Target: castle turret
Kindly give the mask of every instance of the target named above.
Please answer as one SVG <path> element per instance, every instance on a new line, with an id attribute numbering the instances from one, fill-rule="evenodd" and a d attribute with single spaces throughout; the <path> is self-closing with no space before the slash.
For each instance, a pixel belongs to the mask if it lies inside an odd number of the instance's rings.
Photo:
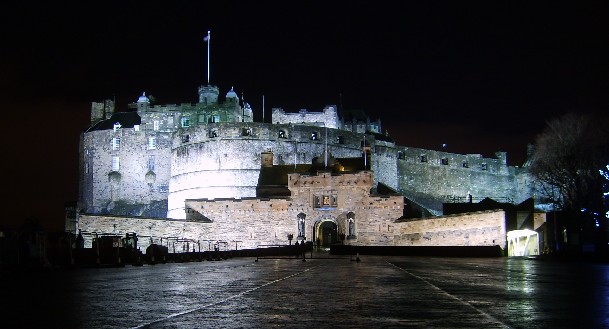
<path id="1" fill-rule="evenodd" d="M 144 91 L 142 95 L 142 96 L 139 97 L 136 104 L 137 104 L 137 110 L 140 111 L 146 111 L 148 107 L 150 104 L 150 100 L 146 95 Z"/>
<path id="2" fill-rule="evenodd" d="M 216 104 L 218 102 L 219 88 L 215 86 L 209 85 L 205 85 L 207 86 L 200 86 L 198 91 L 199 93 L 199 103 L 202 103 L 206 105 Z"/>
<path id="3" fill-rule="evenodd" d="M 115 108 L 114 101 L 107 99 L 103 103 L 99 102 L 92 102 L 91 111 L 91 123 L 93 124 L 106 119 L 110 118 L 113 113 Z"/>

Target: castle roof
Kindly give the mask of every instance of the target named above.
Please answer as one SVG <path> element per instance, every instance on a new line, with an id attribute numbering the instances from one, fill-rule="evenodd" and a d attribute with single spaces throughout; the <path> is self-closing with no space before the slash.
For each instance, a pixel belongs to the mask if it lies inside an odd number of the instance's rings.
<path id="1" fill-rule="evenodd" d="M 234 90 L 232 86 L 230 90 L 226 95 L 226 98 L 238 98 L 238 96 Z"/>
<path id="2" fill-rule="evenodd" d="M 107 119 L 99 121 L 88 128 L 86 132 L 102 130 L 109 130 L 114 128 L 114 123 L 119 123 L 122 128 L 132 128 L 136 125 L 141 125 L 141 118 L 138 113 L 134 111 L 129 112 L 117 112 L 113 113 L 111 117 Z"/>

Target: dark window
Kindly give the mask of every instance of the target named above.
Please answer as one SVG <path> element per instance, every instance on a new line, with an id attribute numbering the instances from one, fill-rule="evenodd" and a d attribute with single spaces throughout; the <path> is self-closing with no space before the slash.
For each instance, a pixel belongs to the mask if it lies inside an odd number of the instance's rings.
<path id="1" fill-rule="evenodd" d="M 428 160 L 426 155 L 420 155 L 420 162 L 427 162 Z"/>
<path id="2" fill-rule="evenodd" d="M 249 128 L 243 128 L 241 134 L 243 136 L 251 136 L 251 129 Z"/>
<path id="3" fill-rule="evenodd" d="M 404 152 L 400 151 L 398 153 L 398 159 L 404 160 L 405 158 Z"/>
<path id="4" fill-rule="evenodd" d="M 210 138 L 214 138 L 217 137 L 217 132 L 214 130 L 213 130 L 209 132 L 209 136 Z"/>
<path id="5" fill-rule="evenodd" d="M 278 138 L 285 138 L 283 139 L 287 138 L 287 136 L 285 132 L 286 131 L 280 130 L 278 133 Z"/>
<path id="6" fill-rule="evenodd" d="M 312 132 L 311 135 L 311 140 L 318 140 L 318 133 L 316 132 Z"/>
<path id="7" fill-rule="evenodd" d="M 189 141 L 189 135 L 182 135 L 181 138 L 182 143 L 188 143 Z"/>
<path id="8" fill-rule="evenodd" d="M 463 161 L 462 165 L 464 169 L 465 168 L 469 168 L 469 165 L 467 161 Z"/>
<path id="9" fill-rule="evenodd" d="M 344 137 L 342 136 L 337 136 L 337 143 L 340 144 L 344 144 Z"/>
<path id="10" fill-rule="evenodd" d="M 487 170 L 487 164 L 486 163 L 482 163 L 481 166 L 481 170 Z"/>
<path id="11" fill-rule="evenodd" d="M 448 158 L 442 158 L 441 160 L 441 164 L 444 165 L 448 165 Z"/>

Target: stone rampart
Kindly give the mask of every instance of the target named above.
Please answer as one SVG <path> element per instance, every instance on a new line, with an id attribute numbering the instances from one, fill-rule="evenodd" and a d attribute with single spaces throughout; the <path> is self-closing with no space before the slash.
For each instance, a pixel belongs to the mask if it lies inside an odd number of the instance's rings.
<path id="1" fill-rule="evenodd" d="M 501 210 L 490 211 L 470 213 L 414 220 L 396 223 L 395 245 L 402 246 L 500 246 L 504 251 L 506 246 L 506 223 L 505 212 Z"/>

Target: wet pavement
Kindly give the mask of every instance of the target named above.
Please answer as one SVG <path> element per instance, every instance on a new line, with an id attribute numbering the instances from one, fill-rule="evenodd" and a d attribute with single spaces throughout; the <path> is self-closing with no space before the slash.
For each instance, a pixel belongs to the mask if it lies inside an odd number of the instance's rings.
<path id="1" fill-rule="evenodd" d="M 162 264 L 113 268 L 66 269 L 3 275 L 2 301 L 4 306 L 0 328 L 338 328 L 609 328 L 609 265 L 578 262 L 563 262 L 521 258 L 462 258 L 361 256 L 358 263 L 353 256 L 330 257 L 317 253 L 303 261 L 299 258 L 233 258 L 228 260 Z"/>

